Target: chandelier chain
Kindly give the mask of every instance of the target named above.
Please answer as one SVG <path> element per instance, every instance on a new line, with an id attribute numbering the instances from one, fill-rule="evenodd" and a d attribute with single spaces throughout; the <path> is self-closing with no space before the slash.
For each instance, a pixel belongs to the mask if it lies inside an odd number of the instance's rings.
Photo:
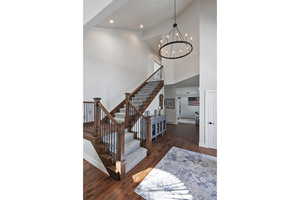
<path id="1" fill-rule="evenodd" d="M 174 21 L 176 25 L 176 0 L 174 0 Z"/>

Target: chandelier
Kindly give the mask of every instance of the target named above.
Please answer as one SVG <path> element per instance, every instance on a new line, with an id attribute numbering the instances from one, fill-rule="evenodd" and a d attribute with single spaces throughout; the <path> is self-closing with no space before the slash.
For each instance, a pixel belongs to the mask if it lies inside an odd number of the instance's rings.
<path id="1" fill-rule="evenodd" d="M 159 49 L 159 56 L 166 59 L 176 59 L 184 57 L 188 55 L 192 52 L 193 48 L 193 45 L 188 41 L 192 41 L 192 37 L 190 36 L 186 33 L 183 35 L 180 31 L 176 22 L 176 0 L 174 0 L 174 23 L 171 30 L 167 33 L 169 34 L 164 35 L 160 41 L 160 44 L 158 45 Z"/>

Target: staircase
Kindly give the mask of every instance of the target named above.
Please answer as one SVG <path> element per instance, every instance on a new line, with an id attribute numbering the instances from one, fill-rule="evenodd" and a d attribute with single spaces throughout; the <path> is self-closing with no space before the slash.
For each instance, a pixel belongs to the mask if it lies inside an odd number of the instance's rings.
<path id="1" fill-rule="evenodd" d="M 122 179 L 125 175 L 151 152 L 151 142 L 152 144 L 150 128 L 151 125 L 150 118 L 143 115 L 147 108 L 159 92 L 164 85 L 162 78 L 162 72 L 163 65 L 131 93 L 125 93 L 125 99 L 110 112 L 103 106 L 100 98 L 94 98 L 94 101 L 89 102 L 87 101 L 84 102 L 84 138 L 90 140 L 98 154 L 111 177 L 118 180 Z"/>
<path id="2" fill-rule="evenodd" d="M 146 83 L 136 94 L 134 94 L 131 100 L 131 103 L 143 113 L 143 112 L 148 105 L 147 102 L 150 102 L 154 99 L 152 98 L 153 96 L 154 98 L 161 88 L 161 84 L 164 84 L 160 81 L 154 81 Z M 120 108 L 119 111 L 119 112 L 112 113 L 116 116 L 115 119 L 117 122 L 121 123 L 125 122 L 125 118 L 126 112 L 125 107 L 124 108 Z"/>

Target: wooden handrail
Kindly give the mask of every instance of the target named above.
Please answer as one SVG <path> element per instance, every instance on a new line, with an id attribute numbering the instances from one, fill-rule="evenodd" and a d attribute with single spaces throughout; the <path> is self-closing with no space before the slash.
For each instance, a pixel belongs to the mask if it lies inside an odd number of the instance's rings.
<path id="1" fill-rule="evenodd" d="M 114 118 L 103 105 L 100 101 L 99 104 L 102 109 L 107 116 L 113 123 L 118 124 L 119 124 Z"/>
<path id="2" fill-rule="evenodd" d="M 131 94 L 130 92 L 129 98 L 133 96 L 133 94 L 137 91 L 143 86 L 144 86 L 145 83 L 151 78 L 160 70 L 163 68 L 163 64 L 161 67 L 154 72 L 141 84 L 140 85 L 140 86 L 135 89 Z"/>
<path id="3" fill-rule="evenodd" d="M 146 82 L 151 78 L 155 75 L 153 74 L 155 74 L 164 67 L 163 66 L 162 64 L 161 67 L 158 69 L 153 73 L 151 74 L 153 75 L 149 75 L 151 76 L 147 78 L 144 82 Z"/>

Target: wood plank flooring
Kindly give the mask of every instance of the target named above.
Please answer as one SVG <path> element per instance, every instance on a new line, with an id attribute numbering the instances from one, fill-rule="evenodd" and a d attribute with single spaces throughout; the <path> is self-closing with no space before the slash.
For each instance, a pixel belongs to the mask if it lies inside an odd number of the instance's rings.
<path id="1" fill-rule="evenodd" d="M 177 125 L 167 125 L 167 133 L 159 137 L 158 140 L 153 143 L 151 155 L 148 156 L 142 161 L 133 169 L 127 174 L 126 178 L 121 181 L 114 180 L 84 160 L 83 162 L 84 172 L 84 200 L 131 200 L 144 199 L 134 192 L 134 190 L 137 186 L 140 183 L 162 158 L 168 151 L 172 146 L 175 146 L 193 151 L 215 156 L 217 155 L 217 151 L 213 149 L 202 148 L 198 146 L 198 129 L 195 125 L 189 124 L 179 124 Z"/>

